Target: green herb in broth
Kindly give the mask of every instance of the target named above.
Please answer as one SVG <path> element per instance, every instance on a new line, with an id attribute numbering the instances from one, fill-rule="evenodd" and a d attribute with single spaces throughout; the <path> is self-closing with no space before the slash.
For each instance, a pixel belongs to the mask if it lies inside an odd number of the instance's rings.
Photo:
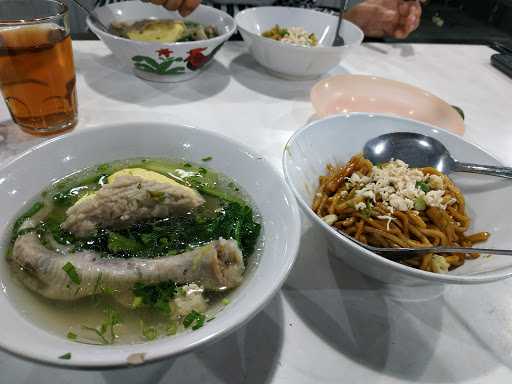
<path id="1" fill-rule="evenodd" d="M 206 318 L 204 314 L 198 313 L 197 311 L 193 310 L 183 319 L 183 324 L 185 328 L 189 328 L 191 325 L 193 330 L 197 330 L 203 326 Z"/>
<path id="2" fill-rule="evenodd" d="M 42 193 L 43 199 L 18 218 L 12 234 L 13 242 L 25 232 L 18 230 L 25 220 L 35 215 L 45 206 L 49 213 L 29 231 L 36 231 L 42 244 L 50 250 L 63 249 L 72 253 L 86 250 L 96 252 L 99 257 L 133 258 L 154 258 L 179 254 L 221 238 L 236 240 L 245 260 L 254 252 L 261 228 L 260 224 L 256 222 L 254 213 L 235 184 L 209 169 L 188 163 L 174 163 L 161 159 L 136 159 L 105 164 L 75 174 L 58 182 Z M 81 239 L 62 229 L 61 225 L 66 218 L 66 211 L 85 195 L 93 194 L 109 182 L 108 177 L 125 168 L 140 168 L 158 173 L 199 191 L 206 200 L 204 205 L 184 215 L 148 220 L 120 229 L 98 227 L 94 235 Z M 123 293 L 104 286 L 101 274 L 89 286 L 94 286 L 94 293 L 92 297 L 76 302 L 76 307 L 91 311 L 104 312 L 105 318 L 98 321 L 96 326 L 75 321 L 68 323 L 67 329 L 81 329 L 80 332 L 65 331 L 69 340 L 84 343 L 102 345 L 127 340 L 149 340 L 166 335 L 173 335 L 186 329 L 196 330 L 214 318 L 201 310 L 194 309 L 183 313 L 172 302 L 177 296 L 186 297 L 186 286 L 176 284 L 172 281 L 156 284 L 137 283 L 132 287 L 127 304 L 120 304 L 119 298 Z M 207 311 L 219 304 L 218 311 L 227 292 L 201 291 L 207 306 Z M 70 280 L 68 286 L 75 284 L 80 289 L 80 269 L 68 262 L 64 269 Z M 54 308 L 61 308 L 60 312 L 75 312 L 68 306 L 75 307 L 75 302 L 64 305 L 44 299 Z M 159 202 L 163 199 L 162 195 L 155 191 L 149 196 Z M 132 335 L 138 333 L 139 339 Z M 212 160 L 206 157 L 203 161 Z"/>
<path id="3" fill-rule="evenodd" d="M 245 257 L 253 253 L 260 231 L 260 225 L 253 220 L 253 211 L 249 206 L 236 203 L 228 203 L 224 206 L 220 205 L 213 215 L 201 209 L 184 217 L 171 218 L 133 225 L 127 229 L 115 231 L 100 229 L 95 236 L 84 239 L 77 239 L 60 228 L 60 223 L 49 221 L 41 226 L 42 230 L 49 231 L 57 242 L 64 245 L 72 245 L 75 251 L 88 249 L 100 252 L 103 256 L 152 258 L 181 252 L 219 238 L 236 239 Z"/>
<path id="4" fill-rule="evenodd" d="M 71 340 L 75 340 L 79 337 L 78 336 L 76 333 L 69 331 L 67 335 L 67 338 Z"/>
<path id="5" fill-rule="evenodd" d="M 78 285 L 82 282 L 81 281 L 80 277 L 77 272 L 74 266 L 71 262 L 67 262 L 64 266 L 63 269 L 67 274 L 70 280 L 74 283 Z"/>
<path id="6" fill-rule="evenodd" d="M 134 300 L 139 299 L 140 304 L 135 307 L 139 307 L 142 305 L 152 308 L 167 314 L 170 313 L 169 301 L 176 295 L 177 288 L 175 283 L 171 281 L 166 282 L 154 285 L 148 285 L 141 283 L 135 284 L 132 290 L 135 297 Z"/>
<path id="7" fill-rule="evenodd" d="M 177 333 L 178 329 L 178 322 L 176 321 L 171 321 L 168 325 L 166 329 L 166 334 L 169 336 L 174 335 Z"/>
<path id="8" fill-rule="evenodd" d="M 102 234 L 106 234 L 107 238 L 107 249 L 110 253 L 115 254 L 122 253 L 127 252 L 125 253 L 135 254 L 143 249 L 143 245 L 136 240 L 131 238 L 126 237 L 118 233 L 112 232 L 102 232 Z M 86 242 L 81 248 L 86 248 L 87 244 Z"/>
<path id="9" fill-rule="evenodd" d="M 158 337 L 158 331 L 156 327 L 152 326 L 145 326 L 144 322 L 145 321 L 141 320 L 140 323 L 142 335 L 149 341 L 154 340 Z"/>
<path id="10" fill-rule="evenodd" d="M 40 211 L 44 206 L 45 205 L 41 202 L 35 202 L 29 209 L 16 220 L 14 224 L 13 229 L 14 234 L 16 234 L 19 230 L 19 229 L 25 221 L 26 219 L 30 218 Z"/>
<path id="11" fill-rule="evenodd" d="M 105 320 L 97 327 L 93 327 L 86 325 L 82 325 L 81 328 L 86 331 L 93 332 L 98 338 L 100 343 L 105 344 L 113 344 L 115 340 L 118 336 L 115 330 L 115 327 L 121 324 L 121 319 L 120 314 L 109 306 L 108 305 L 104 311 L 105 315 Z"/>

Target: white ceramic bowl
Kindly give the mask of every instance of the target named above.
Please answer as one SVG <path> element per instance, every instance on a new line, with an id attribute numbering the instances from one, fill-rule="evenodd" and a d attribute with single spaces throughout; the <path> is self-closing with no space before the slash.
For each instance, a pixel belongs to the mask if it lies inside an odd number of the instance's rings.
<path id="1" fill-rule="evenodd" d="M 147 80 L 161 82 L 175 82 L 187 80 L 197 75 L 208 64 L 225 42 L 236 30 L 234 20 L 226 13 L 211 7 L 200 5 L 186 20 L 215 26 L 220 35 L 215 38 L 199 41 L 170 43 L 144 42 L 127 39 L 102 31 L 88 17 L 87 22 L 89 27 L 107 46 L 112 52 L 124 65 L 133 66 L 136 75 Z M 113 22 L 133 22 L 145 19 L 183 19 L 178 12 L 167 11 L 164 7 L 138 1 L 116 2 L 99 8 L 94 11 L 97 17 L 104 25 L 109 26 Z"/>
<path id="2" fill-rule="evenodd" d="M 235 17 L 238 28 L 254 59 L 272 73 L 280 77 L 292 79 L 302 79 L 315 78 L 327 72 L 339 64 L 342 59 L 348 54 L 353 47 L 360 45 L 364 37 L 363 33 L 359 28 L 349 21 L 344 21 L 341 30 L 341 34 L 345 40 L 345 45 L 340 47 L 332 47 L 337 23 L 337 17 L 323 13 L 307 9 L 284 7 L 258 7 L 245 10 Z M 319 46 L 313 47 L 304 47 L 289 44 L 262 37 L 262 33 L 277 24 L 284 28 L 293 26 L 302 27 L 309 33 L 315 33 L 319 40 Z"/>
<path id="3" fill-rule="evenodd" d="M 128 365 L 127 358 L 136 352 L 145 354 L 144 361 L 148 362 L 179 354 L 216 339 L 237 328 L 257 313 L 278 290 L 285 279 L 296 257 L 300 236 L 300 214 L 293 195 L 280 175 L 270 164 L 248 148 L 215 133 L 176 125 L 151 123 L 133 124 L 115 125 L 68 134 L 48 141 L 28 151 L 0 169 L 0 192 L 3 197 L 1 201 L 0 230 L 4 236 L 0 248 L 0 310 L 1 348 L 21 357 L 48 364 L 82 368 L 104 368 Z M 65 336 L 49 333 L 30 321 L 14 306 L 10 295 L 13 282 L 5 259 L 6 239 L 12 220 L 51 182 L 82 168 L 114 160 L 138 157 L 167 157 L 199 163 L 206 156 L 213 156 L 207 166 L 232 178 L 248 193 L 261 217 L 263 242 L 261 254 L 257 258 L 253 258 L 242 286 L 233 292 L 229 303 L 214 319 L 199 330 L 136 345 L 91 346 L 70 341 Z M 71 351 L 72 360 L 59 360 L 58 356 Z"/>
<path id="4" fill-rule="evenodd" d="M 286 179 L 298 199 L 300 206 L 315 226 L 321 227 L 334 254 L 363 273 L 390 284 L 401 285 L 475 284 L 495 281 L 512 276 L 512 258 L 508 256 L 481 257 L 475 260 L 469 260 L 462 266 L 446 274 L 436 274 L 416 269 L 388 260 L 361 247 L 339 234 L 319 218 L 310 208 L 318 182 L 318 176 L 325 174 L 325 164 L 347 162 L 352 155 L 361 152 L 365 143 L 370 139 L 385 133 L 403 131 L 421 133 L 438 139 L 448 148 L 456 159 L 476 163 L 495 165 L 499 164 L 496 159 L 476 146 L 465 141 L 460 137 L 442 129 L 411 120 L 390 116 L 356 113 L 345 115 L 338 115 L 314 122 L 296 132 L 287 144 L 283 157 L 283 163 Z M 469 232 L 485 230 L 491 232 L 491 237 L 483 246 L 491 248 L 512 248 L 512 238 L 510 234 L 512 207 L 509 203 L 512 195 L 512 182 L 508 180 L 477 175 L 460 173 L 449 175 L 459 187 L 465 196 L 469 215 L 472 219 L 472 224 Z"/>

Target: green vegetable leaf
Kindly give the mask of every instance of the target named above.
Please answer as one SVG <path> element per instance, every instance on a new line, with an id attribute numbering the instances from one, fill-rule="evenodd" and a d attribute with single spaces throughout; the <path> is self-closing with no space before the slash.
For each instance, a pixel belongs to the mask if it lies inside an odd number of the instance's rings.
<path id="1" fill-rule="evenodd" d="M 211 161 L 213 158 L 212 156 L 210 156 L 202 158 L 202 161 L 205 162 Z"/>
<path id="2" fill-rule="evenodd" d="M 78 285 L 81 283 L 81 279 L 76 270 L 74 266 L 71 262 L 67 262 L 62 268 L 66 273 L 72 282 Z"/>
<path id="3" fill-rule="evenodd" d="M 67 333 L 67 338 L 71 340 L 76 340 L 77 338 L 77 334 L 74 333 L 70 331 L 70 332 Z"/>
<path id="4" fill-rule="evenodd" d="M 198 190 L 201 194 L 205 194 L 210 196 L 215 197 L 230 203 L 236 203 L 241 205 L 245 205 L 245 203 L 239 198 L 235 196 L 230 195 L 216 188 L 211 188 L 204 184 L 194 185 L 193 187 Z"/>
<path id="5" fill-rule="evenodd" d="M 133 253 L 139 251 L 144 247 L 138 241 L 124 236 L 118 233 L 113 232 L 109 232 L 108 239 L 108 248 L 110 252 L 115 253 L 125 253 L 123 252 Z"/>
<path id="6" fill-rule="evenodd" d="M 13 234 L 16 235 L 19 229 L 26 219 L 30 218 L 31 217 L 41 210 L 44 206 L 45 205 L 41 202 L 36 202 L 24 213 L 15 221 L 13 228 Z"/>
<path id="7" fill-rule="evenodd" d="M 422 181 L 417 181 L 415 187 L 416 185 L 416 188 L 421 190 L 425 193 L 428 193 L 430 190 L 430 186 L 426 183 Z"/>
<path id="8" fill-rule="evenodd" d="M 136 257 L 153 258 L 178 254 L 208 243 L 221 237 L 227 239 L 233 238 L 237 241 L 245 257 L 249 256 L 254 250 L 261 228 L 260 224 L 256 222 L 253 211 L 236 193 L 237 187 L 233 182 L 224 188 L 223 179 L 213 171 L 187 163 L 171 165 L 159 160 L 146 160 L 137 166 L 165 175 L 196 189 L 204 195 L 215 198 L 218 209 L 214 211 L 210 209 L 200 208 L 187 215 L 170 217 L 145 221 L 114 231 L 104 228 L 98 227 L 95 233 L 86 238 L 77 238 L 60 227 L 65 218 L 65 211 L 80 196 L 100 188 L 98 173 L 81 179 L 78 185 L 76 180 L 60 182 L 57 186 L 57 191 L 63 192 L 65 203 L 52 211 L 47 219 L 35 229 L 46 247 L 53 249 L 54 245 L 47 241 L 49 233 L 59 244 L 71 246 L 72 253 L 86 249 L 94 251 L 105 257 Z M 112 173 L 119 169 L 117 165 L 99 166 L 98 172 Z M 153 197 L 159 199 L 163 196 L 160 191 L 153 191 Z M 99 281 L 95 287 L 97 293 L 102 292 L 103 288 Z"/>
<path id="9" fill-rule="evenodd" d="M 72 356 L 72 354 L 68 352 L 69 353 L 66 353 L 58 357 L 60 359 L 66 360 L 70 360 Z"/>
<path id="10" fill-rule="evenodd" d="M 138 305 L 143 305 L 157 310 L 163 313 L 170 313 L 169 301 L 175 297 L 177 289 L 175 284 L 172 280 L 167 282 L 163 282 L 155 285 L 147 285 L 139 282 L 134 285 L 132 291 L 136 298 L 140 298 L 141 303 Z"/>

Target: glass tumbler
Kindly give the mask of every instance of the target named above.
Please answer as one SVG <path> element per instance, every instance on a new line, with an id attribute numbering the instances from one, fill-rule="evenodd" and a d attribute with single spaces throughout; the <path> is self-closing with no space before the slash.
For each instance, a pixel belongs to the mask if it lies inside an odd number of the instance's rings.
<path id="1" fill-rule="evenodd" d="M 77 124 L 77 109 L 76 82 L 67 5 L 58 0 L 0 0 L 0 89 L 13 120 L 26 132 L 37 135 L 48 135 L 72 129 Z"/>

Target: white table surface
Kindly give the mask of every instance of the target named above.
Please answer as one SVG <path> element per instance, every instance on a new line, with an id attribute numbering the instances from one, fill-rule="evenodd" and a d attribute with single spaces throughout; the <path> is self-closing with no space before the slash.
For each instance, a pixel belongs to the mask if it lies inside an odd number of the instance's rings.
<path id="1" fill-rule="evenodd" d="M 118 371 L 93 372 L 61 370 L 37 365 L 0 352 L 0 384 L 31 383 L 52 384 L 75 383 L 94 384 L 175 383 L 367 383 L 510 383 L 512 379 L 512 280 L 480 286 L 450 286 L 439 296 L 412 301 L 402 300 L 377 282 L 369 279 L 328 255 L 322 237 L 305 222 L 301 250 L 296 265 L 282 290 L 265 310 L 240 330 L 220 341 L 178 358 L 150 366 Z M 172 85 L 148 83 L 134 77 L 128 69 L 119 68 L 117 61 L 100 42 L 74 42 L 80 114 L 79 130 L 112 121 L 169 121 L 188 124 L 223 133 L 248 144 L 265 156 L 279 169 L 282 150 L 291 133 L 313 118 L 313 110 L 309 101 L 309 91 L 314 82 L 290 82 L 271 77 L 250 58 L 240 43 L 227 43 L 209 69 L 192 81 Z M 367 44 L 358 48 L 334 73 L 353 73 L 372 74 L 403 81 L 419 86 L 462 108 L 466 115 L 466 138 L 494 154 L 507 165 L 512 165 L 512 80 L 496 70 L 488 63 L 492 50 L 483 46 Z M 43 140 L 23 134 L 10 120 L 5 106 L 0 104 L 0 163 Z"/>

